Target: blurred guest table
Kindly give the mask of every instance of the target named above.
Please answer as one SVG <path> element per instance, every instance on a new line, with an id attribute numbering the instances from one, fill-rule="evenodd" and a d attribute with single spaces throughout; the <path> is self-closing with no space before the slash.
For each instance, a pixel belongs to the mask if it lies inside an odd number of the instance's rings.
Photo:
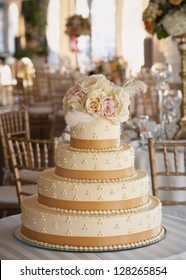
<path id="1" fill-rule="evenodd" d="M 37 260 L 35 259 L 46 260 L 52 259 L 59 260 L 138 260 L 149 259 L 147 260 L 156 259 L 186 259 L 186 241 L 185 237 L 186 227 L 186 219 L 181 218 L 168 215 L 163 215 L 163 221 L 162 223 L 166 230 L 166 234 L 163 240 L 159 242 L 149 246 L 130 250 L 110 252 L 98 253 L 91 253 L 64 252 L 60 251 L 50 250 L 35 248 L 29 245 L 24 244 L 16 240 L 13 235 L 15 229 L 19 227 L 21 223 L 20 215 L 6 217 L 0 220 L 0 260 L 7 259 L 16 259 L 23 260 L 28 259 Z"/>

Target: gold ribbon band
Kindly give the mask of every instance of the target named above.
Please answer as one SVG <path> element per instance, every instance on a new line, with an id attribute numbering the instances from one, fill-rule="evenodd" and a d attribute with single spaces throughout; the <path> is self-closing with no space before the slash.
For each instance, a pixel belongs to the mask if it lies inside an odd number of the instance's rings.
<path id="1" fill-rule="evenodd" d="M 86 149 L 98 149 L 115 148 L 119 148 L 120 146 L 120 139 L 115 139 L 97 140 L 86 140 L 71 138 L 70 142 L 70 146 L 75 148 Z"/>
<path id="2" fill-rule="evenodd" d="M 94 237 L 82 237 L 62 236 L 56 235 L 37 232 L 34 231 L 24 226 L 22 226 L 21 231 L 26 237 L 31 238 L 31 239 L 50 244 L 62 245 L 77 246 L 103 246 L 122 245 L 126 245 L 132 243 L 138 242 L 155 237 L 159 234 L 161 230 L 161 226 L 158 226 L 152 229 L 145 231 L 137 233 L 124 235 L 120 236 Z"/>
<path id="3" fill-rule="evenodd" d="M 94 202 L 92 201 L 69 201 L 56 199 L 45 196 L 41 194 L 38 194 L 38 202 L 41 204 L 46 205 L 50 207 L 54 207 L 62 209 L 75 210 L 89 211 L 92 210 L 119 210 L 133 208 L 143 205 L 148 202 L 148 196 L 144 196 L 132 199 L 127 200 L 111 201 L 103 201 L 105 202 L 99 201 Z"/>
<path id="4" fill-rule="evenodd" d="M 115 170 L 73 170 L 62 168 L 58 166 L 56 166 L 55 169 L 55 174 L 61 177 L 69 178 L 74 179 L 84 179 L 93 180 L 102 179 L 102 180 L 106 179 L 110 180 L 111 179 L 117 179 L 125 177 L 129 177 L 133 175 L 134 173 L 134 167 L 130 167 L 125 169 Z"/>

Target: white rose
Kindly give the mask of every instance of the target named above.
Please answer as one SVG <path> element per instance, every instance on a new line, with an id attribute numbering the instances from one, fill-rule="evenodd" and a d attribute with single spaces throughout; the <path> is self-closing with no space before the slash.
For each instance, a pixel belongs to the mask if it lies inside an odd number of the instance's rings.
<path id="1" fill-rule="evenodd" d="M 64 113 L 67 113 L 69 111 L 82 111 L 83 109 L 82 103 L 82 99 L 78 96 L 73 96 L 69 97 L 68 95 L 63 98 L 63 107 Z"/>
<path id="2" fill-rule="evenodd" d="M 86 77 L 84 81 L 79 84 L 81 88 L 82 91 L 86 94 L 91 93 L 95 91 L 100 90 L 106 91 L 110 90 L 111 84 L 110 86 L 110 81 L 106 79 L 107 78 L 103 75 L 93 75 Z"/>

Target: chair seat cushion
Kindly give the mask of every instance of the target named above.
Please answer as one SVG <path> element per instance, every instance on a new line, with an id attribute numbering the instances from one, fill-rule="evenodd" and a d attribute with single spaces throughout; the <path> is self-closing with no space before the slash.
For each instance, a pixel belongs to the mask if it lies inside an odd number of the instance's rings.
<path id="1" fill-rule="evenodd" d="M 19 169 L 19 174 L 21 181 L 33 182 L 37 182 L 38 176 L 40 172 L 35 170 L 33 170 L 21 169 L 20 171 Z"/>
<path id="2" fill-rule="evenodd" d="M 18 207 L 18 198 L 16 190 L 16 186 L 0 186 L 0 205 L 2 209 L 4 207 L 2 206 L 10 205 L 14 205 Z M 31 195 L 34 194 L 36 194 L 37 190 L 37 185 L 25 185 L 22 187 L 22 191 Z"/>
<path id="3" fill-rule="evenodd" d="M 48 114 L 52 114 L 53 112 L 53 110 L 51 106 L 32 106 L 34 107 L 29 107 L 28 110 L 29 114 L 34 115 L 39 115 Z"/>

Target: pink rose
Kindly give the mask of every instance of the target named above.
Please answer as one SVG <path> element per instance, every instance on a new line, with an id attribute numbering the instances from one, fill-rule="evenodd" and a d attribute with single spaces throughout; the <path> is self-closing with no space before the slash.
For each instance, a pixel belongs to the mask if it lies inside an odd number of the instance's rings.
<path id="1" fill-rule="evenodd" d="M 114 96 L 108 96 L 104 98 L 101 101 L 101 114 L 103 117 L 110 118 L 114 117 L 116 115 L 119 105 L 117 101 L 112 97 Z"/>
<path id="2" fill-rule="evenodd" d="M 76 85 L 72 87 L 68 90 L 67 94 L 69 95 L 82 97 L 84 94 L 80 87 L 78 86 L 80 85 Z"/>

